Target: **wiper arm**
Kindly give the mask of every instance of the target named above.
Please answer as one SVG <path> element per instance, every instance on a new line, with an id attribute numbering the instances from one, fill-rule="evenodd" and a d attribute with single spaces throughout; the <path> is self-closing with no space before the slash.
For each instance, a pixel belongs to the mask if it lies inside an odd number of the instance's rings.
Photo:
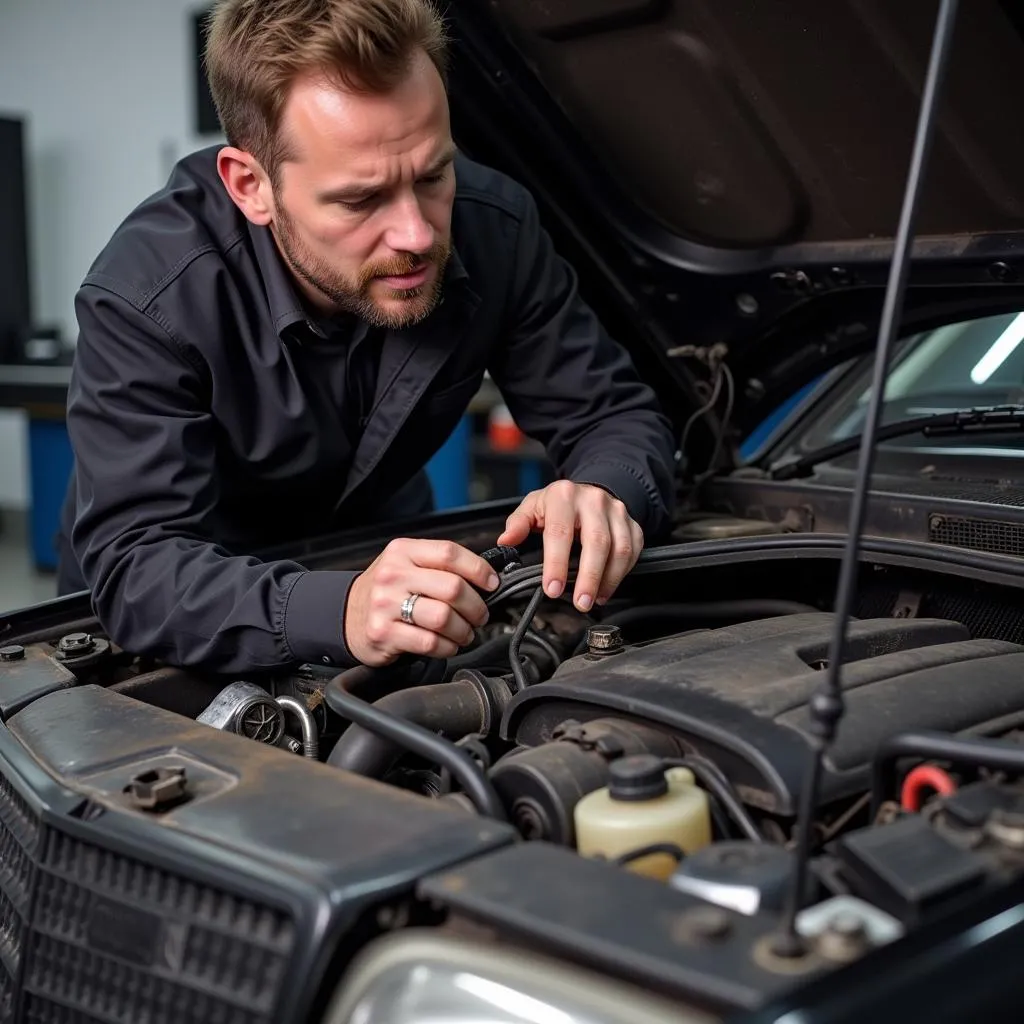
<path id="1" fill-rule="evenodd" d="M 1024 428 L 1024 406 L 1018 405 L 975 408 L 902 420 L 879 428 L 876 439 L 880 442 L 909 435 L 944 436 L 974 432 L 991 433 Z M 787 480 L 809 475 L 811 470 L 818 465 L 858 450 L 862 439 L 857 435 L 820 448 L 794 460 L 777 464 L 771 468 L 771 478 L 778 480 Z"/>

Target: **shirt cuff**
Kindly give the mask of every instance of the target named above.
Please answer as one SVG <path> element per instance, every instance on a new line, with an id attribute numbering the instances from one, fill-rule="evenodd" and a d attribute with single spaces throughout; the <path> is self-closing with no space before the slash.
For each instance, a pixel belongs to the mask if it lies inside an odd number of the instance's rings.
<path id="1" fill-rule="evenodd" d="M 296 661 L 350 667 L 358 664 L 348 650 L 344 635 L 344 620 L 349 590 L 358 573 L 346 571 L 307 571 L 300 575 L 291 589 L 284 616 L 284 634 L 286 643 Z"/>
<path id="2" fill-rule="evenodd" d="M 646 482 L 637 470 L 623 463 L 598 463 L 582 467 L 572 474 L 571 479 L 578 484 L 587 484 L 600 487 L 622 502 L 631 516 L 646 533 L 651 521 L 654 505 Z"/>

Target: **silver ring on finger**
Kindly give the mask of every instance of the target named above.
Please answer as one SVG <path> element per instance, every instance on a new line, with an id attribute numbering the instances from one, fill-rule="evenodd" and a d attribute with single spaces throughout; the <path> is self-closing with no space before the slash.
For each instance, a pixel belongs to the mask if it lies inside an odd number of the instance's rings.
<path id="1" fill-rule="evenodd" d="M 401 608 L 401 621 L 414 626 L 413 613 L 416 602 L 421 595 L 419 594 L 410 594 L 403 602 Z"/>

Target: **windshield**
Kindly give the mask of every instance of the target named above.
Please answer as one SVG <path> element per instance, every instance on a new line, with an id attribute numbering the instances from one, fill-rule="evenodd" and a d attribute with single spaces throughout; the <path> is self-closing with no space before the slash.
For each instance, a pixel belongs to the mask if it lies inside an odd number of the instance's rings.
<path id="1" fill-rule="evenodd" d="M 887 382 L 882 424 L 981 406 L 1024 404 L 1024 313 L 1010 313 L 951 324 L 904 339 L 898 347 Z M 873 355 L 857 361 L 833 394 L 828 397 L 826 411 L 800 439 L 796 448 L 802 453 L 861 434 L 866 415 Z M 882 442 L 882 447 L 945 448 L 997 448 L 1000 453 L 1018 452 L 1021 441 L 1019 432 L 1007 434 L 1007 444 L 1001 444 L 999 436 L 944 438 L 940 440 L 919 435 Z"/>

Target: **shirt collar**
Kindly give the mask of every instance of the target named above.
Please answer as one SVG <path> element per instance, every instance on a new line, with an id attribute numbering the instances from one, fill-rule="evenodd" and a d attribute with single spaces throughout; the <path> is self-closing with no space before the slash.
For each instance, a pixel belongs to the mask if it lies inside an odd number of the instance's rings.
<path id="1" fill-rule="evenodd" d="M 322 325 L 318 324 L 302 303 L 289 271 L 283 261 L 269 227 L 255 225 L 249 222 L 248 227 L 256 258 L 263 281 L 271 319 L 278 336 L 285 341 L 294 333 L 296 325 L 301 325 L 319 337 L 326 337 L 327 333 Z M 469 275 L 454 245 L 446 268 L 441 303 L 449 291 L 469 285 Z M 354 329 L 359 334 L 361 324 Z"/>

